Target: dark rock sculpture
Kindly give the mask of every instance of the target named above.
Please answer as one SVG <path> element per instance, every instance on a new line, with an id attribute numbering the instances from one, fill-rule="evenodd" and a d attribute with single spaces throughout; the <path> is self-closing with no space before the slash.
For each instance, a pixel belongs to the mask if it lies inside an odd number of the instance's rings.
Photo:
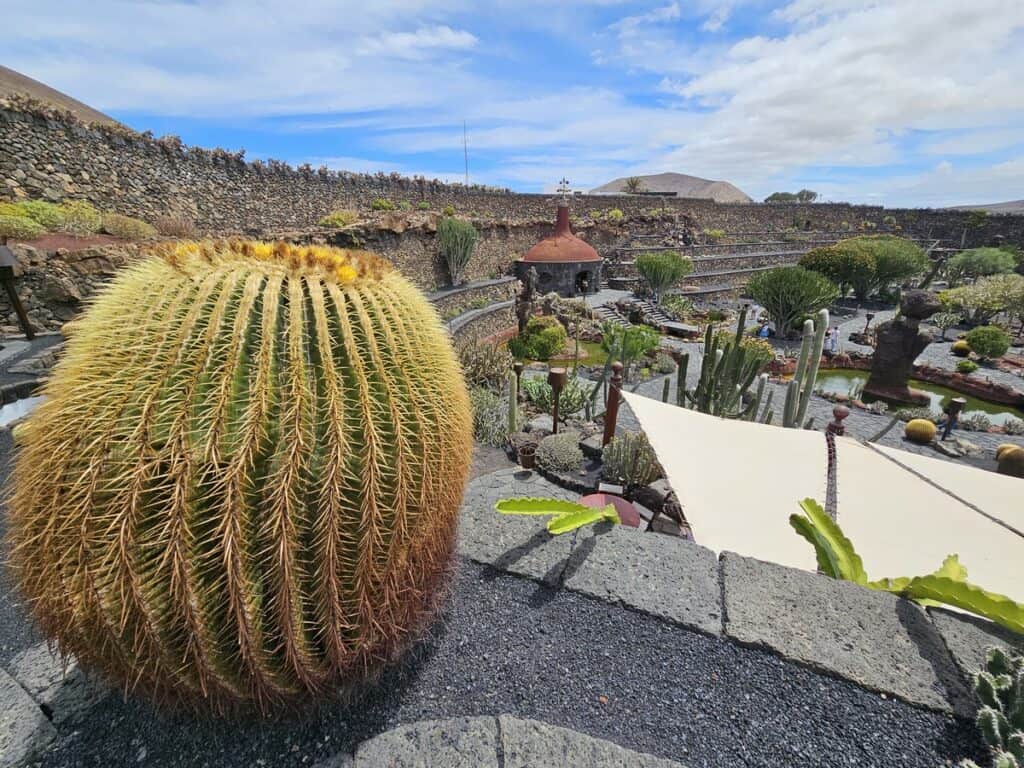
<path id="1" fill-rule="evenodd" d="M 939 311 L 941 306 L 937 297 L 929 291 L 913 290 L 904 294 L 901 304 L 901 315 L 876 327 L 876 341 L 870 376 L 864 390 L 868 394 L 890 400 L 911 404 L 927 404 L 928 397 L 907 387 L 912 373 L 914 361 L 933 340 L 932 335 L 920 331 L 920 322 Z"/>
<path id="2" fill-rule="evenodd" d="M 518 333 L 523 334 L 529 319 L 533 313 L 534 301 L 538 283 L 538 274 L 535 268 L 530 267 L 521 281 L 522 289 L 515 299 L 515 311 L 518 323 Z"/>

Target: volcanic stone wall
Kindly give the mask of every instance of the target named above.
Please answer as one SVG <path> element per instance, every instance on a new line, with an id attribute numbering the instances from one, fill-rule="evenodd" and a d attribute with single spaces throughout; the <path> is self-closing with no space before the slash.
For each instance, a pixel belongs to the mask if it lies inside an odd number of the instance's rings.
<path id="1" fill-rule="evenodd" d="M 460 214 L 500 221 L 549 221 L 553 218 L 551 196 L 514 194 L 483 187 L 455 185 L 395 175 L 366 175 L 301 167 L 296 170 L 280 162 L 246 162 L 240 153 L 186 147 L 176 137 L 155 138 L 123 128 L 86 125 L 67 113 L 48 110 L 16 100 L 0 101 L 0 199 L 85 199 L 102 208 L 150 220 L 169 213 L 191 216 L 201 230 L 218 234 L 243 233 L 258 235 L 289 228 L 308 228 L 328 212 L 340 208 L 368 209 L 373 201 L 383 197 L 396 205 L 417 207 L 423 202 L 436 211 L 451 204 Z M 573 205 L 576 220 L 603 219 L 610 210 L 619 209 L 627 221 L 665 211 L 700 229 L 720 229 L 730 233 L 884 228 L 888 215 L 907 233 L 970 245 L 988 244 L 996 234 L 1024 245 L 1024 216 L 992 216 L 978 223 L 969 212 L 891 209 L 843 204 L 782 205 L 720 204 L 704 200 L 618 196 L 577 196 Z"/>

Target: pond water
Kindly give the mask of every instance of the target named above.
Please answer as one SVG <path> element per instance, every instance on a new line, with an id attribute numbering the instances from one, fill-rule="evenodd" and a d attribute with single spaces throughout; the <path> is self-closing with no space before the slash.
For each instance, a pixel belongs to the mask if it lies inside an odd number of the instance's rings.
<path id="1" fill-rule="evenodd" d="M 37 405 L 41 403 L 45 398 L 41 396 L 20 399 L 4 405 L 0 409 L 0 427 L 5 427 L 18 419 L 31 413 Z"/>
<path id="2" fill-rule="evenodd" d="M 909 383 L 910 387 L 923 392 L 929 396 L 931 410 L 942 412 L 953 397 L 963 397 L 967 402 L 962 415 L 969 415 L 976 412 L 984 413 L 994 425 L 1001 425 L 1011 418 L 1024 419 L 1024 412 L 1010 406 L 979 399 L 936 384 L 911 379 Z M 818 374 L 816 389 L 827 394 L 851 395 L 851 393 L 860 392 L 867 381 L 868 371 L 841 369 L 822 369 Z M 867 402 L 877 399 L 867 395 L 862 398 Z"/>

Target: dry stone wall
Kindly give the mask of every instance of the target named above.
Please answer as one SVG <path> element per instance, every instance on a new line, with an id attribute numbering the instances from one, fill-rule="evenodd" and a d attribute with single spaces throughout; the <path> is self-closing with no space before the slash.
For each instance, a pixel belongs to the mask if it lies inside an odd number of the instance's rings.
<path id="1" fill-rule="evenodd" d="M 158 139 L 123 129 L 85 125 L 66 113 L 47 111 L 8 100 L 0 103 L 0 198 L 86 199 L 100 207 L 151 220 L 168 212 L 189 215 L 205 232 L 261 234 L 284 228 L 308 228 L 334 208 L 368 209 L 373 200 L 384 197 L 397 205 L 426 203 L 436 211 L 451 204 L 460 214 L 506 222 L 549 221 L 553 218 L 550 195 L 525 195 L 393 175 L 369 175 L 304 168 L 294 169 L 282 163 L 245 162 L 241 154 L 187 147 L 174 137 Z M 988 243 L 996 235 L 1024 245 L 1024 216 L 991 216 L 977 226 L 968 211 L 910 210 L 840 204 L 785 205 L 721 204 L 704 200 L 617 196 L 579 196 L 573 199 L 574 216 L 582 225 L 618 208 L 628 220 L 649 218 L 655 213 L 668 214 L 692 228 L 745 232 L 784 231 L 788 229 L 835 230 L 873 225 L 880 229 L 889 215 L 908 233 L 976 245 Z"/>

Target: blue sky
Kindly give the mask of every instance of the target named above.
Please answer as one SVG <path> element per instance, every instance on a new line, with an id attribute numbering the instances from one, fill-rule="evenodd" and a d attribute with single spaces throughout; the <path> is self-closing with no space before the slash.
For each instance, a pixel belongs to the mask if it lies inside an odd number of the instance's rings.
<path id="1" fill-rule="evenodd" d="M 463 175 L 462 124 L 468 127 L 471 180 L 526 191 L 548 190 L 565 174 L 577 188 L 589 188 L 626 174 L 674 171 L 733 182 L 757 199 L 777 190 L 816 189 L 825 199 L 894 205 L 955 205 L 1024 198 L 1024 3 L 1019 0 L 660 0 L 565 0 L 553 3 L 536 0 L 370 0 L 363 2 L 224 0 L 4 0 L 5 38 L 1 62 L 95 106 L 139 129 L 179 135 L 186 143 L 246 150 L 248 158 L 274 158 L 359 171 L 391 171 L 457 180 Z"/>

